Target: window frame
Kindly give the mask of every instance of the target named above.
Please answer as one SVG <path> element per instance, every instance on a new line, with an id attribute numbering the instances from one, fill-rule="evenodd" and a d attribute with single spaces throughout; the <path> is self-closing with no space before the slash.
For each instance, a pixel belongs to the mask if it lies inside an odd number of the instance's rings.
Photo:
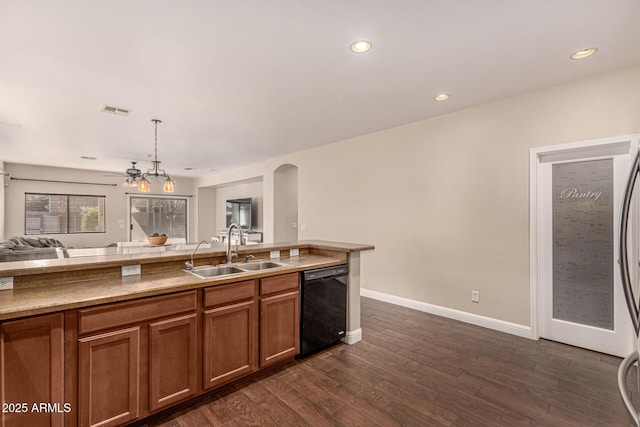
<path id="1" fill-rule="evenodd" d="M 26 236 L 47 235 L 67 235 L 90 234 L 103 234 L 107 233 L 107 216 L 106 195 L 86 194 L 53 193 L 34 192 L 24 192 L 24 233 Z M 27 206 L 28 196 L 47 196 L 66 197 L 66 231 L 50 232 L 43 232 L 41 227 L 39 233 L 35 233 L 29 232 L 27 225 L 28 221 Z M 71 216 L 69 211 L 70 205 L 70 199 L 74 197 L 89 197 L 98 199 L 102 199 L 103 208 L 102 215 L 102 231 L 70 231 L 70 220 Z"/>
<path id="2" fill-rule="evenodd" d="M 127 231 L 127 240 L 132 243 L 132 227 L 131 216 L 132 198 L 157 199 L 177 199 L 185 201 L 185 242 L 189 242 L 190 220 L 190 205 L 189 201 L 192 196 L 187 196 L 151 194 L 127 194 L 127 214 L 126 218 L 127 224 L 126 223 Z"/>

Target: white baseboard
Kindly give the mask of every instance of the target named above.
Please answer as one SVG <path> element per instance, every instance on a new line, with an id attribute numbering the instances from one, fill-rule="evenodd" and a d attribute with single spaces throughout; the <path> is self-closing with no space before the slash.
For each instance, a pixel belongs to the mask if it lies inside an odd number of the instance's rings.
<path id="1" fill-rule="evenodd" d="M 362 296 L 406 307 L 431 314 L 456 320 L 475 325 L 518 336 L 531 339 L 535 339 L 532 329 L 528 326 L 508 322 L 475 314 L 449 308 L 413 300 L 380 292 L 361 288 L 360 293 Z"/>
<path id="2" fill-rule="evenodd" d="M 343 342 L 350 345 L 358 342 L 362 340 L 362 330 L 360 327 L 359 329 L 352 331 L 348 331 L 347 330 L 346 335 L 343 339 L 342 337 L 342 342 Z"/>

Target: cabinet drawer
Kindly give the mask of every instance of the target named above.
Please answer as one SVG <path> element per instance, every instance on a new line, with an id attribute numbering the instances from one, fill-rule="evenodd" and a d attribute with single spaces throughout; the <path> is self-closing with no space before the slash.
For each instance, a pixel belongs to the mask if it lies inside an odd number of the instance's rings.
<path id="1" fill-rule="evenodd" d="M 291 273 L 287 274 L 265 278 L 260 280 L 260 295 L 266 295 L 273 294 L 281 292 L 293 290 L 297 290 L 299 284 L 298 273 Z"/>
<path id="2" fill-rule="evenodd" d="M 253 298 L 255 290 L 254 288 L 255 284 L 253 280 L 240 282 L 208 288 L 204 290 L 204 304 L 205 308 L 218 306 Z"/>
<path id="3" fill-rule="evenodd" d="M 162 317 L 189 312 L 195 312 L 197 307 L 196 290 L 186 292 L 142 299 L 127 302 L 104 305 L 99 307 L 79 310 L 79 335 L 91 333 Z"/>

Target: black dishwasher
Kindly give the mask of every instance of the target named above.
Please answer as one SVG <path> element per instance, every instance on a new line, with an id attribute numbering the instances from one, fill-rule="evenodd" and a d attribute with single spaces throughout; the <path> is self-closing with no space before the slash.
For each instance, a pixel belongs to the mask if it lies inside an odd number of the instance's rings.
<path id="1" fill-rule="evenodd" d="M 305 271 L 302 275 L 301 284 L 301 302 L 300 353 L 297 357 L 305 357 L 338 341 L 345 336 L 346 326 L 347 285 L 348 271 L 347 264 Z"/>

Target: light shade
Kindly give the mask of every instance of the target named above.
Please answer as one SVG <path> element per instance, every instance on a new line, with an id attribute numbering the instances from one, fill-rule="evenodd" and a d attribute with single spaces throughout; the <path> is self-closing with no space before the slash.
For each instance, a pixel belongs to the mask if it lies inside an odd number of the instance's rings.
<path id="1" fill-rule="evenodd" d="M 167 193 L 173 193 L 174 191 L 174 182 L 169 178 L 167 178 L 164 182 L 163 190 Z"/>
<path id="2" fill-rule="evenodd" d="M 150 190 L 150 185 L 149 181 L 145 178 L 141 178 L 138 182 L 138 191 L 143 192 L 149 192 Z"/>

